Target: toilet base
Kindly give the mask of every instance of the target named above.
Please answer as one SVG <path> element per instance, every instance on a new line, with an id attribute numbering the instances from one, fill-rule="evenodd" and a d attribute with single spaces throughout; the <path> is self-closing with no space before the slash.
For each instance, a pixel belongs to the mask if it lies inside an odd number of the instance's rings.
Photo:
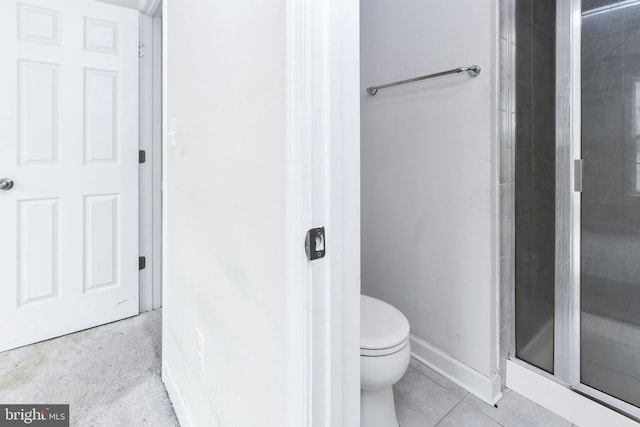
<path id="1" fill-rule="evenodd" d="M 399 427 L 396 413 L 392 385 L 383 389 L 371 390 L 361 389 L 361 427 Z"/>

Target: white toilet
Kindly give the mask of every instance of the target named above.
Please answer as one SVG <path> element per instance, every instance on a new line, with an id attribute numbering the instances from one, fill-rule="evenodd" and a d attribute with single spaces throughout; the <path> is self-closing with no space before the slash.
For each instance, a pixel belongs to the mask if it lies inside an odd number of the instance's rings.
<path id="1" fill-rule="evenodd" d="M 408 367 L 410 359 L 409 323 L 405 316 L 397 309 L 389 304 L 382 301 L 365 295 L 361 295 L 361 337 L 360 341 L 361 397 L 361 427 L 398 427 L 398 423 L 395 408 L 392 386 L 401 379 Z"/>

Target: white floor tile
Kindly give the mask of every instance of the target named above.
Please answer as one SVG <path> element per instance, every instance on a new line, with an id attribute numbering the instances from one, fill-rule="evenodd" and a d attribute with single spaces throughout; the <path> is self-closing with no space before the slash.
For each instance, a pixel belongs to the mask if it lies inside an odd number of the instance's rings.
<path id="1" fill-rule="evenodd" d="M 409 367 L 408 371 L 400 382 L 394 386 L 394 393 L 399 422 L 402 427 L 418 427 L 433 426 L 439 421 L 453 408 L 457 405 L 460 399 L 432 380 L 423 375 L 413 367 Z"/>
<path id="2" fill-rule="evenodd" d="M 422 363 L 413 358 L 411 358 L 410 366 L 414 368 L 427 377 L 440 385 L 455 396 L 461 399 L 465 397 L 468 392 L 434 370 Z"/>
<path id="3" fill-rule="evenodd" d="M 484 414 L 480 413 L 464 402 L 460 402 L 442 421 L 437 424 L 438 427 L 501 427 L 501 425 Z"/>
<path id="4" fill-rule="evenodd" d="M 487 404 L 476 397 L 470 394 L 465 397 L 463 401 L 475 409 L 491 418 L 504 426 L 513 427 L 570 427 L 571 423 L 555 414 L 516 393 L 512 391 L 508 391 L 500 401 L 497 408 Z"/>

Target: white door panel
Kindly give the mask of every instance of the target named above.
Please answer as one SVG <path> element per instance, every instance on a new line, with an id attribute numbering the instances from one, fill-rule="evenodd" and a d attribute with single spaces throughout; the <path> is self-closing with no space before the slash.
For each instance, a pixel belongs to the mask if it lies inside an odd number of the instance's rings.
<path id="1" fill-rule="evenodd" d="M 0 191 L 0 217 L 2 224 L 0 235 L 0 351 L 16 347 L 138 314 L 138 12 L 87 0 L 1 0 L 0 8 L 0 178 L 11 178 L 15 184 L 10 191 Z"/>

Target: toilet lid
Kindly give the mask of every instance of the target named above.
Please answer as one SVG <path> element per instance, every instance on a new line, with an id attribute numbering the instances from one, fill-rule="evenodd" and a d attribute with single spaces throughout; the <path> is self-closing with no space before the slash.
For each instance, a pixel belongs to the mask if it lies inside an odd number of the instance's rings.
<path id="1" fill-rule="evenodd" d="M 389 348 L 399 345 L 408 339 L 410 327 L 407 319 L 398 309 L 387 303 L 369 296 L 361 295 L 361 335 L 360 348 L 372 350 Z"/>

